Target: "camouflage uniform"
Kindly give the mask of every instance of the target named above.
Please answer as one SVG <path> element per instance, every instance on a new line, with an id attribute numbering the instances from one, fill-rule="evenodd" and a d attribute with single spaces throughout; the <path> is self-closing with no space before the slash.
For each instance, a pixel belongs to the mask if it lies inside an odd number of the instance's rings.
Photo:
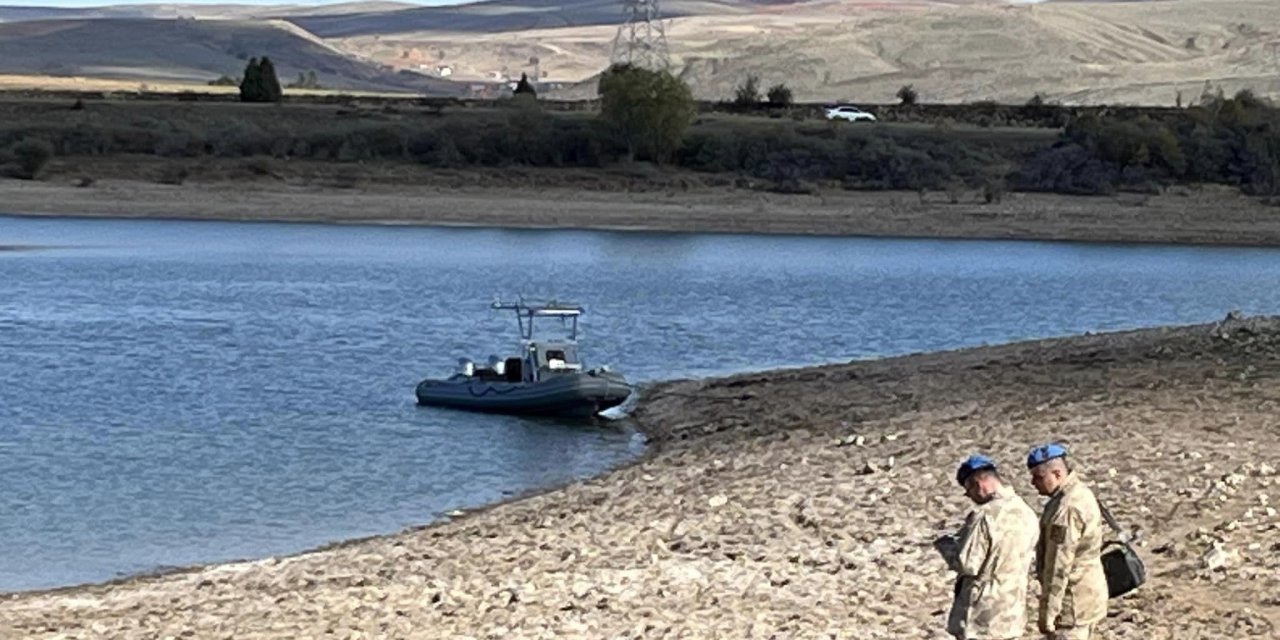
<path id="1" fill-rule="evenodd" d="M 1094 625 L 1106 616 L 1108 589 L 1100 558 L 1103 539 L 1102 518 L 1096 497 L 1073 472 L 1068 474 L 1060 488 L 1050 497 L 1040 521 L 1040 536 L 1036 557 L 1036 570 L 1041 586 L 1039 609 L 1039 624 L 1041 629 L 1052 633 L 1055 640 L 1089 640 Z"/>
<path id="2" fill-rule="evenodd" d="M 1001 487 L 990 502 L 975 506 L 959 534 L 959 546 L 956 552 L 947 556 L 948 565 L 958 573 L 955 597 L 948 619 L 947 632 L 962 640 L 1009 640 L 1021 637 L 1024 633 L 1028 582 L 1038 534 L 1038 524 L 1034 512 L 1017 494 L 1007 487 Z"/>

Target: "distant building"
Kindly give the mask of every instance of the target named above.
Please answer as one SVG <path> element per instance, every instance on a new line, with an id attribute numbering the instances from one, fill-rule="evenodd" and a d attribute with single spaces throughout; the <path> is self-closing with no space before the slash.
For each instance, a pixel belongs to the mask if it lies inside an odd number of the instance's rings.
<path id="1" fill-rule="evenodd" d="M 445 65 L 440 65 L 436 67 L 436 72 L 440 77 L 445 78 L 451 77 L 453 74 L 453 70 L 451 66 Z"/>

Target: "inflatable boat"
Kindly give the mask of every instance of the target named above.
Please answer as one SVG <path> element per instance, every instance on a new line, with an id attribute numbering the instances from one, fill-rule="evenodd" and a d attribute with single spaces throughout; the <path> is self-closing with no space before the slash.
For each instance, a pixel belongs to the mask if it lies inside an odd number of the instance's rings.
<path id="1" fill-rule="evenodd" d="M 418 404 L 487 412 L 538 415 L 592 415 L 622 404 L 631 393 L 631 387 L 622 375 L 605 367 L 586 369 L 577 354 L 577 321 L 583 312 L 582 306 L 556 303 L 530 304 L 521 301 L 509 304 L 494 302 L 493 309 L 515 311 L 521 335 L 520 352 L 504 359 L 491 355 L 486 366 L 478 367 L 469 358 L 461 358 L 456 372 L 448 378 L 423 380 L 416 387 Z M 569 335 L 564 338 L 548 340 L 534 339 L 533 322 L 541 318 L 557 318 L 569 324 Z"/>

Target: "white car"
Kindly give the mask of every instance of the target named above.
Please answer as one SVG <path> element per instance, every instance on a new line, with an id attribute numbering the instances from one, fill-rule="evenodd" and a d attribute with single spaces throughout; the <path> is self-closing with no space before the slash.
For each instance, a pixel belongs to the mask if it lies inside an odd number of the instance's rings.
<path id="1" fill-rule="evenodd" d="M 830 120 L 845 120 L 850 122 L 867 121 L 872 122 L 876 121 L 875 116 L 856 107 L 848 105 L 826 107 L 826 117 Z"/>

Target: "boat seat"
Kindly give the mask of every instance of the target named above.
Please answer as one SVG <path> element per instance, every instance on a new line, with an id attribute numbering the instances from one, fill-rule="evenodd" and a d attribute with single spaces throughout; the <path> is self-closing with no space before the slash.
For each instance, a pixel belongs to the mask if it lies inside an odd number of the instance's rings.
<path id="1" fill-rule="evenodd" d="M 523 370 L 521 358 L 508 358 L 505 362 L 504 370 L 507 382 L 519 383 L 523 381 Z"/>

